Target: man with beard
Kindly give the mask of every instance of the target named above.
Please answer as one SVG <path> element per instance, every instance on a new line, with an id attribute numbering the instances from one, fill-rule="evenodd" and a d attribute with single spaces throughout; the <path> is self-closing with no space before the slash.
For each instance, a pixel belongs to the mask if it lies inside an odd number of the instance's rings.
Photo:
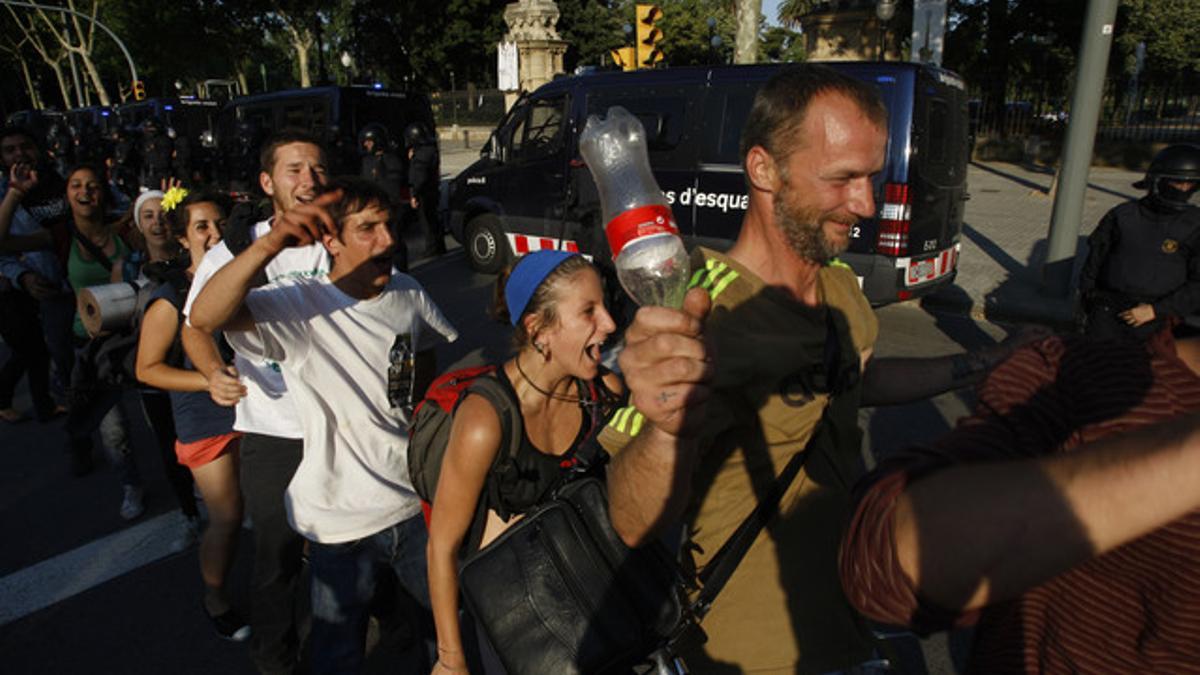
<path id="1" fill-rule="evenodd" d="M 62 389 L 67 384 L 74 360 L 71 338 L 71 325 L 74 315 L 74 297 L 67 283 L 62 265 L 54 251 L 42 250 L 0 255 L 0 276 L 8 280 L 12 288 L 0 294 L 0 321 L 4 326 L 4 339 L 14 351 L 13 357 L 0 372 L 0 419 L 14 421 L 20 418 L 11 408 L 11 391 L 24 370 L 28 372 L 37 418 L 46 419 L 54 413 L 56 405 L 48 393 L 48 357 L 53 357 Z M 7 127 L 0 131 L 0 165 L 4 169 L 0 181 L 0 230 L 17 238 L 42 233 L 48 224 L 63 217 L 67 211 L 64 180 L 49 166 L 39 160 L 44 158 L 32 133 L 19 127 Z"/>
<path id="2" fill-rule="evenodd" d="M 807 450 L 806 462 L 779 502 L 779 511 L 754 542 L 703 621 L 709 642 L 685 647 L 683 657 L 694 672 L 715 672 L 731 666 L 754 673 L 819 673 L 855 668 L 872 658 L 873 641 L 839 590 L 837 552 L 841 527 L 850 507 L 850 488 L 862 472 L 857 407 L 916 400 L 977 381 L 989 366 L 1011 350 L 1003 344 L 972 354 L 926 359 L 870 359 L 879 325 L 851 270 L 833 257 L 847 248 L 853 223 L 875 215 L 872 177 L 884 167 L 888 115 L 874 87 L 820 65 L 788 67 L 769 80 L 757 94 L 740 143 L 750 200 L 738 238 L 727 254 L 701 248 L 692 255 L 693 281 L 683 311 L 642 307 L 628 331 L 620 363 L 631 391 L 631 407 L 616 412 L 600 439 L 614 457 L 607 477 L 613 524 L 628 544 L 641 545 L 683 518 L 690 536 L 689 554 L 700 574 L 794 456 Z"/>

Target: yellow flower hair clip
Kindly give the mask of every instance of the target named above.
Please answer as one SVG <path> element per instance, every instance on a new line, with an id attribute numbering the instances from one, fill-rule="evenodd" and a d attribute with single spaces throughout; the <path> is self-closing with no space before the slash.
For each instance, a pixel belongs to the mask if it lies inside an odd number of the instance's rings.
<path id="1" fill-rule="evenodd" d="M 174 186 L 166 191 L 161 201 L 161 207 L 164 212 L 169 212 L 179 205 L 188 194 L 188 190 L 179 186 Z"/>

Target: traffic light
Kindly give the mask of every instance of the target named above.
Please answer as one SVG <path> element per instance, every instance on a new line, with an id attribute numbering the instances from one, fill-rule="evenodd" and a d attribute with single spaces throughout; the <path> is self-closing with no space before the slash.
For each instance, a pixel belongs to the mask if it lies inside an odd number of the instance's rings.
<path id="1" fill-rule="evenodd" d="M 657 44 L 663 39 L 663 32 L 653 25 L 662 18 L 663 13 L 661 8 L 656 5 L 642 4 L 636 4 L 637 67 L 652 67 L 663 59 L 663 55 Z"/>
<path id="2" fill-rule="evenodd" d="M 140 80 L 135 80 L 133 83 L 133 96 L 136 101 L 143 101 L 146 97 L 144 82 Z"/>
<path id="3" fill-rule="evenodd" d="M 635 49 L 632 47 L 624 47 L 610 50 L 610 54 L 613 60 L 614 64 L 626 71 L 631 71 L 636 69 L 637 65 L 635 61 Z"/>

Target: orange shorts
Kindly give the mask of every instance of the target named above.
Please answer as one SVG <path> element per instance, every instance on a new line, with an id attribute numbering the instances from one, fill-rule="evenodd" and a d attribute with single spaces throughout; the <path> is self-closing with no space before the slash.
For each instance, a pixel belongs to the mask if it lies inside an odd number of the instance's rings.
<path id="1" fill-rule="evenodd" d="M 179 463 L 191 469 L 203 466 L 223 455 L 237 450 L 242 432 L 233 432 L 206 438 L 186 444 L 177 440 L 175 447 L 176 453 Z"/>

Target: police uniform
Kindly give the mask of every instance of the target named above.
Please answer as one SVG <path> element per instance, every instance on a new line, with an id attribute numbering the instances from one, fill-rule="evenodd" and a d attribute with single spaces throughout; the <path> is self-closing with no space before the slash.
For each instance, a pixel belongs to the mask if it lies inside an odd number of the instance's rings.
<path id="1" fill-rule="evenodd" d="M 445 252 L 444 233 L 437 211 L 439 198 L 440 166 L 439 152 L 436 142 L 422 141 L 412 146 L 412 154 L 409 164 L 409 183 L 412 195 L 418 199 L 417 216 L 421 227 L 425 234 L 425 255 L 439 255 Z"/>
<path id="2" fill-rule="evenodd" d="M 1088 240 L 1090 250 L 1081 277 L 1080 285 L 1087 314 L 1087 334 L 1099 338 L 1132 337 L 1142 339 L 1154 333 L 1168 317 L 1182 318 L 1200 309 L 1200 208 L 1165 209 L 1151 196 L 1119 205 L 1107 213 Z M 1153 306 L 1155 321 L 1134 328 L 1127 325 L 1118 314 L 1142 302 Z"/>

